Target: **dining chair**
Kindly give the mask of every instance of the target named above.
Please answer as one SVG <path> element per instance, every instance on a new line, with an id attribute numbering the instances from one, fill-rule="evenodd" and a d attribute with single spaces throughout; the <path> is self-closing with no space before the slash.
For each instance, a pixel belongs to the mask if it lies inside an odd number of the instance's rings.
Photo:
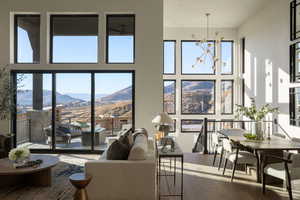
<path id="1" fill-rule="evenodd" d="M 282 157 L 266 154 L 268 155 L 264 155 L 263 175 L 262 180 L 262 187 L 263 193 L 265 193 L 266 181 L 266 175 L 272 176 L 278 178 L 282 180 L 286 183 L 286 187 L 288 191 L 289 195 L 289 199 L 291 200 L 293 199 L 292 192 L 292 181 L 295 180 L 300 179 L 300 154 L 292 154 L 290 158 L 291 159 L 288 159 L 283 156 Z M 273 159 L 277 160 L 277 162 L 269 163 L 269 160 L 275 160 Z"/>
<path id="2" fill-rule="evenodd" d="M 220 170 L 220 167 L 222 162 L 224 150 L 223 149 L 222 139 L 220 138 L 218 133 L 212 133 L 212 143 L 214 154 L 213 162 L 212 166 L 216 165 L 215 164 L 215 162 L 217 154 L 220 154 L 220 157 L 218 166 L 218 170 Z"/>
<path id="3" fill-rule="evenodd" d="M 238 164 L 248 165 L 252 165 L 255 166 L 257 162 L 257 158 L 253 153 L 246 151 L 244 151 L 240 150 L 240 148 L 238 144 L 234 144 L 233 146 L 232 142 L 228 139 L 223 139 L 223 147 L 225 155 L 225 160 L 223 172 L 223 174 L 224 176 L 227 164 L 228 160 L 229 161 L 233 164 L 231 180 L 232 183 L 234 177 L 235 171 Z"/>

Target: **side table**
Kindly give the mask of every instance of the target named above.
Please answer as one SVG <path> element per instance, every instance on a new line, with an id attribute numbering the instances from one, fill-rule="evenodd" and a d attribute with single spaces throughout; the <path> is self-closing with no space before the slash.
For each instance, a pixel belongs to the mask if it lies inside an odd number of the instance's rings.
<path id="1" fill-rule="evenodd" d="M 90 182 L 92 178 L 93 177 L 89 175 L 85 175 L 85 173 L 75 173 L 69 177 L 69 179 L 72 185 L 77 189 L 74 195 L 74 200 L 88 200 L 88 197 L 86 189 L 85 189 L 86 187 Z"/>

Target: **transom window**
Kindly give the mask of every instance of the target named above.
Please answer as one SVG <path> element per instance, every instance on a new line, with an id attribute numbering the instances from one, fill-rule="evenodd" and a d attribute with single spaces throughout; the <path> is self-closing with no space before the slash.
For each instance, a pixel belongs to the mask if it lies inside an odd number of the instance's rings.
<path id="1" fill-rule="evenodd" d="M 106 63 L 134 63 L 134 57 L 135 51 L 134 53 L 135 30 L 135 15 L 107 15 L 107 23 L 106 53 Z"/>
<path id="2" fill-rule="evenodd" d="M 15 63 L 39 63 L 40 61 L 40 16 L 38 15 L 15 15 Z"/>
<path id="3" fill-rule="evenodd" d="M 98 63 L 98 15 L 52 15 L 50 20 L 51 32 L 51 50 L 50 63 Z"/>

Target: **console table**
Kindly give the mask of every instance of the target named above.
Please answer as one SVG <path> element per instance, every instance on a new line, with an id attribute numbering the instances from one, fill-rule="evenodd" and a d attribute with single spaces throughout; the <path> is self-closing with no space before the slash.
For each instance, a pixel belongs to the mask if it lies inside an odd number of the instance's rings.
<path id="1" fill-rule="evenodd" d="M 158 165 L 158 170 L 157 174 L 158 178 L 159 193 L 158 195 L 160 200 L 161 198 L 162 197 L 181 197 L 181 200 L 183 199 L 183 171 L 184 155 L 181 149 L 177 143 L 175 141 L 175 146 L 174 151 L 171 151 L 170 149 L 166 151 L 162 151 L 162 146 L 157 145 L 157 149 Z M 174 187 L 176 183 L 176 161 L 179 159 L 181 162 L 181 187 L 180 185 L 181 190 L 179 194 L 161 194 L 160 188 L 161 184 L 161 177 L 166 176 L 172 176 L 174 181 Z M 170 169 L 173 168 L 173 174 L 168 175 L 166 174 L 164 175 L 163 176 L 161 167 L 163 163 L 162 164 L 162 159 L 164 159 L 165 158 L 170 159 Z M 171 162 L 172 164 L 171 159 L 174 159 L 174 164 L 172 167 Z"/>

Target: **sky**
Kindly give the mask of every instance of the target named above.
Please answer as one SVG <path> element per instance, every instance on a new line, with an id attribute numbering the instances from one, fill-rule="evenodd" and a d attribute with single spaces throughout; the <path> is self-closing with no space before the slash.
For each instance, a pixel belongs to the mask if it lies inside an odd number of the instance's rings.
<path id="1" fill-rule="evenodd" d="M 68 63 L 72 62 L 91 63 L 97 62 L 97 57 L 98 53 L 97 48 L 98 41 L 97 36 L 55 36 L 53 39 L 53 62 Z M 89 73 L 58 73 L 56 77 L 56 84 L 57 92 L 64 94 L 69 93 L 90 93 L 91 89 L 91 78 Z M 100 74 L 95 74 L 95 94 L 109 94 L 120 90 L 132 85 L 132 77 L 131 73 L 110 73 Z M 133 62 L 133 36 L 109 36 L 109 62 Z M 32 62 L 32 48 L 26 31 L 18 27 L 18 62 Z M 28 74 L 24 76 L 24 80 L 19 84 L 23 86 L 21 89 L 32 89 L 32 74 Z M 43 86 L 45 90 L 51 90 L 52 75 L 48 74 L 43 74 Z"/>

